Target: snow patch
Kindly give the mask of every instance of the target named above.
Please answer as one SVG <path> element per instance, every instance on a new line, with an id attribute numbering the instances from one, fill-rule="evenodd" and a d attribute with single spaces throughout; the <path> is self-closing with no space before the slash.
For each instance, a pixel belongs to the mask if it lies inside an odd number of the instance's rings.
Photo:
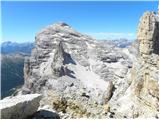
<path id="1" fill-rule="evenodd" d="M 99 76 L 92 71 L 87 70 L 85 67 L 78 64 L 76 66 L 75 74 L 76 78 L 81 80 L 81 81 L 85 86 L 89 88 L 98 89 L 104 91 L 106 90 L 107 86 L 107 82 L 100 78 L 100 76 Z"/>

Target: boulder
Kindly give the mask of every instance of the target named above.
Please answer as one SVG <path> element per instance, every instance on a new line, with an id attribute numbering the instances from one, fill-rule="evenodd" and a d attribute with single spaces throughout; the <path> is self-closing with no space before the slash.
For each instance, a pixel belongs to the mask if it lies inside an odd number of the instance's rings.
<path id="1" fill-rule="evenodd" d="M 41 95 L 39 94 L 28 94 L 26 95 L 20 95 L 13 97 L 9 97 L 5 98 L 2 100 L 0 100 L 0 104 L 1 118 L 4 119 L 23 119 L 28 117 L 34 114 L 37 110 L 39 106 L 39 103 L 41 99 Z"/>

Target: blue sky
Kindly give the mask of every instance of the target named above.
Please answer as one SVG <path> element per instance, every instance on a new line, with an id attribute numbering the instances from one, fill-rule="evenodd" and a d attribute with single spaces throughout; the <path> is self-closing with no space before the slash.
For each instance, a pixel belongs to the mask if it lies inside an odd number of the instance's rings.
<path id="1" fill-rule="evenodd" d="M 2 14 L 1 12 L 2 28 L 2 41 L 30 42 L 34 41 L 36 33 L 46 26 L 54 23 L 60 21 L 66 22 L 68 24 L 78 31 L 84 33 L 88 34 L 98 39 L 110 39 L 121 38 L 136 39 L 136 34 L 137 26 L 140 18 L 145 11 L 157 11 L 158 7 L 158 2 L 152 1 L 145 2 L 143 1 L 124 1 L 119 2 L 115 1 L 87 2 L 73 2 L 75 1 L 67 2 L 63 1 L 55 2 L 57 1 L 43 2 L 30 1 L 24 2 L 4 2 L 4 0 L 1 4 L 1 8 Z"/>

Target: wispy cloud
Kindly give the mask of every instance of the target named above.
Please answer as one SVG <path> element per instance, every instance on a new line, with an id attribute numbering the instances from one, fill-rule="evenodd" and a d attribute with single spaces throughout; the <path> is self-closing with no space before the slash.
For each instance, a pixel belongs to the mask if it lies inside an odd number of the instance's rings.
<path id="1" fill-rule="evenodd" d="M 122 38 L 131 39 L 135 39 L 136 37 L 135 33 L 121 33 L 107 32 L 99 32 L 95 33 L 86 33 L 89 35 L 97 39 L 118 39 Z"/>

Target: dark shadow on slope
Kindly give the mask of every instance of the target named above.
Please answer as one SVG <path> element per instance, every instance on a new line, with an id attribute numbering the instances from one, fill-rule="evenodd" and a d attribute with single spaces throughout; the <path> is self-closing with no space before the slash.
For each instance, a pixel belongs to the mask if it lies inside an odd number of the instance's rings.
<path id="1" fill-rule="evenodd" d="M 156 28 L 154 32 L 155 39 L 153 47 L 154 48 L 153 53 L 160 55 L 159 54 L 159 22 L 156 22 Z"/>
<path id="2" fill-rule="evenodd" d="M 71 55 L 65 52 L 64 60 L 64 64 L 71 64 L 69 63 L 76 65 L 76 62 L 72 59 Z"/>
<path id="3" fill-rule="evenodd" d="M 40 110 L 36 112 L 33 116 L 27 118 L 30 119 L 60 119 L 60 117 L 58 113 L 47 110 Z"/>
<path id="4" fill-rule="evenodd" d="M 75 74 L 74 71 L 70 70 L 67 68 L 66 69 L 66 75 L 70 76 L 68 77 L 76 78 L 76 77 L 72 75 Z"/>

